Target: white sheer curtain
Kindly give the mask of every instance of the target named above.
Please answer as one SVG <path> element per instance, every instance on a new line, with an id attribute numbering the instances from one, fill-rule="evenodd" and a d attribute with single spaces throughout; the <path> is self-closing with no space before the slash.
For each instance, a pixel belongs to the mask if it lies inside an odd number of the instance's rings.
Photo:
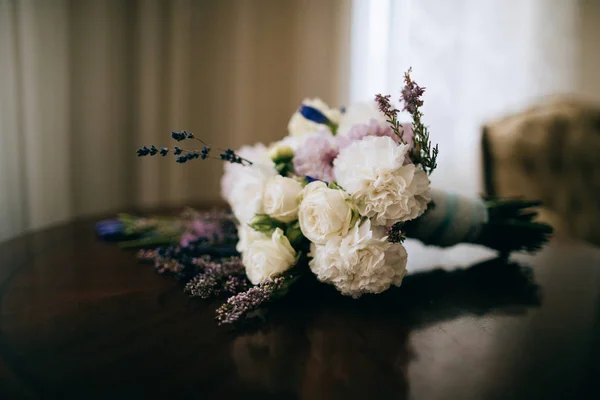
<path id="1" fill-rule="evenodd" d="M 600 1 L 589 0 L 353 0 L 351 85 L 350 96 L 352 101 L 370 100 L 374 93 L 383 92 L 398 96 L 404 72 L 409 66 L 413 67 L 413 78 L 427 88 L 424 107 L 425 121 L 430 127 L 433 139 L 440 144 L 439 168 L 432 175 L 433 186 L 474 195 L 482 189 L 480 174 L 480 138 L 482 125 L 490 120 L 521 109 L 545 96 L 567 92 L 600 101 L 600 48 L 597 41 L 600 36 Z M 434 368 L 428 369 L 429 383 L 450 370 L 464 371 L 466 379 L 460 384 L 410 385 L 411 397 L 433 399 L 462 398 L 479 392 L 482 398 L 493 397 L 498 393 L 488 392 L 490 375 L 506 383 L 530 378 L 522 372 L 532 367 L 523 363 L 506 364 L 504 354 L 508 348 L 518 351 L 527 348 L 528 341 L 539 340 L 545 313 L 530 309 L 534 316 L 526 332 L 516 317 L 512 323 L 501 325 L 479 317 L 476 325 L 463 323 L 467 316 L 411 333 L 410 342 L 415 348 L 428 347 L 437 356 Z M 439 255 L 439 267 L 455 268 L 471 258 L 474 262 L 493 257 L 496 253 L 472 246 L 462 245 L 447 251 L 424 246 L 408 240 L 409 270 L 431 269 L 433 265 L 419 263 L 421 253 L 428 253 L 428 261 Z M 471 344 L 482 358 L 499 360 L 473 373 L 458 359 L 444 357 L 446 346 L 461 346 L 461 337 L 476 337 L 477 341 Z M 422 374 L 417 353 L 408 373 L 410 382 L 418 382 L 411 374 Z M 567 259 L 561 270 L 544 275 L 562 283 L 569 263 Z M 538 257 L 549 258 L 561 256 L 551 249 Z M 439 331 L 446 333 L 446 340 L 431 341 L 433 336 L 439 339 Z M 581 309 L 590 316 L 593 310 Z"/>
<path id="2" fill-rule="evenodd" d="M 269 142 L 286 135 L 287 120 L 305 96 L 319 96 L 333 104 L 343 104 L 347 99 L 350 0 L 321 1 L 317 0 L 0 0 L 0 240 L 78 216 L 118 211 L 135 206 L 177 205 L 187 203 L 214 203 L 219 201 L 219 180 L 222 170 L 218 162 L 180 166 L 172 160 L 136 159 L 135 149 L 143 144 L 170 145 L 169 131 L 189 129 L 215 145 L 236 147 L 246 143 Z"/>
<path id="3" fill-rule="evenodd" d="M 352 101 L 369 100 L 374 93 L 383 92 L 397 96 L 402 84 L 403 73 L 409 66 L 413 67 L 413 78 L 427 88 L 424 107 L 425 121 L 430 127 L 434 141 L 441 145 L 439 167 L 432 176 L 433 185 L 473 195 L 481 190 L 479 145 L 481 126 L 489 120 L 517 110 L 547 95 L 566 92 L 599 96 L 599 79 L 590 71 L 599 67 L 597 38 L 600 31 L 597 27 L 600 5 L 592 0 L 364 0 L 354 0 L 352 34 L 353 41 L 350 96 Z"/>

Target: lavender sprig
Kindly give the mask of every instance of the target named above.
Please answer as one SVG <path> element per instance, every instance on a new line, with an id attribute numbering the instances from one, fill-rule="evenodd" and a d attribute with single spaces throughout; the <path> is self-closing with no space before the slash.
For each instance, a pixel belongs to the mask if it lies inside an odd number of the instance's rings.
<path id="1" fill-rule="evenodd" d="M 404 103 L 403 110 L 408 112 L 413 116 L 423 104 L 422 97 L 425 91 L 425 87 L 421 87 L 415 82 L 410 78 L 410 72 L 412 72 L 412 68 L 408 68 L 410 69 L 405 73 L 404 77 L 405 85 L 401 92 L 401 96 Z"/>
<path id="2" fill-rule="evenodd" d="M 185 286 L 184 291 L 193 297 L 200 297 L 205 299 L 221 295 L 226 293 L 231 294 L 236 294 L 247 289 L 250 285 L 245 275 L 244 267 L 239 256 L 217 262 L 207 258 L 200 258 L 195 262 L 201 272 L 190 280 Z"/>
<path id="3" fill-rule="evenodd" d="M 175 145 L 172 150 L 166 147 L 161 147 L 159 150 L 154 144 L 149 147 L 143 146 L 137 150 L 138 157 L 159 155 L 165 156 L 171 152 L 176 156 L 176 162 L 181 163 L 185 163 L 192 160 L 199 159 L 204 160 L 210 158 L 243 165 L 252 165 L 252 162 L 240 156 L 231 149 L 227 149 L 215 148 L 221 152 L 218 157 L 210 156 L 212 147 L 201 139 L 196 137 L 193 132 L 181 131 L 173 131 L 170 136 L 178 142 L 192 139 L 201 142 L 203 146 L 201 149 L 193 149 L 189 150 L 183 149 Z"/>
<path id="4" fill-rule="evenodd" d="M 401 92 L 401 96 L 400 101 L 404 103 L 403 111 L 410 112 L 412 119 L 413 135 L 413 145 L 410 151 L 410 158 L 414 164 L 420 164 L 425 172 L 429 174 L 437 167 L 437 158 L 439 150 L 437 144 L 433 148 L 429 136 L 428 128 L 421 121 L 423 114 L 419 109 L 423 104 L 422 96 L 426 90 L 411 79 L 410 74 L 413 68 L 410 68 L 404 75 L 404 80 L 405 84 Z M 402 127 L 397 118 L 399 111 L 392 106 L 390 100 L 391 96 L 378 94 L 375 99 L 381 112 L 387 117 L 387 122 L 391 125 L 392 129 L 400 138 L 403 144 L 407 142 L 402 138 L 403 134 Z"/>
<path id="5" fill-rule="evenodd" d="M 253 311 L 257 310 L 266 303 L 276 298 L 279 291 L 283 289 L 286 283 L 291 278 L 280 276 L 260 282 L 260 284 L 229 298 L 225 303 L 216 310 L 216 319 L 220 325 L 236 323 L 240 318 L 248 316 Z"/>
<path id="6" fill-rule="evenodd" d="M 386 120 L 390 125 L 392 130 L 398 137 L 403 144 L 406 144 L 406 142 L 403 138 L 403 130 L 402 125 L 399 121 L 397 117 L 399 110 L 393 107 L 390 102 L 391 96 L 389 95 L 384 95 L 378 94 L 375 96 L 375 100 L 378 105 L 379 110 L 386 116 L 387 120 Z"/>
<path id="7" fill-rule="evenodd" d="M 429 174 L 437 167 L 437 158 L 439 150 L 437 143 L 433 148 L 429 136 L 428 128 L 423 124 L 422 119 L 423 113 L 419 110 L 423 103 L 422 97 L 426 89 L 420 86 L 410 78 L 410 74 L 413 68 L 410 68 L 404 75 L 404 79 L 405 85 L 401 93 L 404 104 L 403 110 L 408 111 L 411 115 L 413 121 L 414 145 L 411 151 L 411 158 L 415 164 L 421 164 L 423 170 Z"/>

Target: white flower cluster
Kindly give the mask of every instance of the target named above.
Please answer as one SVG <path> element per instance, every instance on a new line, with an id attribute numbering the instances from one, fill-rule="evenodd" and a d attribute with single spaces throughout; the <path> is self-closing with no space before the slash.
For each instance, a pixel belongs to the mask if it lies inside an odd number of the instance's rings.
<path id="1" fill-rule="evenodd" d="M 371 105 L 351 106 L 346 113 L 330 107 L 318 98 L 304 101 L 300 110 L 293 115 L 288 126 L 289 136 L 269 147 L 260 144 L 240 149 L 239 154 L 254 164 L 247 166 L 228 164 L 222 182 L 222 192 L 239 223 L 239 240 L 237 249 L 242 255 L 248 278 L 254 285 L 296 267 L 302 269 L 297 260 L 307 257 L 308 267 L 320 281 L 334 285 L 342 294 L 357 297 L 367 293 L 381 293 L 393 285 L 399 286 L 406 272 L 407 254 L 402 244 L 389 242 L 385 229 L 399 222 L 413 220 L 423 214 L 430 200 L 429 194 L 430 186 L 428 177 L 421 167 L 412 163 L 409 158 L 410 145 L 388 136 L 359 136 L 334 154 L 331 162 L 336 182 L 325 182 L 295 174 L 292 161 L 295 151 L 313 143 L 308 138 L 326 129 L 332 134 L 345 135 L 358 125 L 367 125 L 372 123 L 385 124 L 385 117 Z"/>

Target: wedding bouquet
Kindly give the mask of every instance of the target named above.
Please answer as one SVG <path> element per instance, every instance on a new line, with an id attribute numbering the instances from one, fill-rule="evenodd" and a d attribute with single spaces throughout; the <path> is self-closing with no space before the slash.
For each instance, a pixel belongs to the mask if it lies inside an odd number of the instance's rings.
<path id="1" fill-rule="evenodd" d="M 261 144 L 243 147 L 237 151 L 213 148 L 192 133 L 185 131 L 172 132 L 173 139 L 183 142 L 199 141 L 200 149 L 141 147 L 138 156 L 175 154 L 178 163 L 215 158 L 226 162 L 221 188 L 223 197 L 231 208 L 232 213 L 189 213 L 183 226 L 180 243 L 152 250 L 142 250 L 139 257 L 153 262 L 159 271 L 174 274 L 186 282 L 186 291 L 193 296 L 207 297 L 225 295 L 230 297 L 216 312 L 219 323 L 230 323 L 256 312 L 264 303 L 282 297 L 294 282 L 303 276 L 313 276 L 322 283 L 333 285 L 341 294 L 357 298 L 366 294 L 378 294 L 401 284 L 407 270 L 408 255 L 403 243 L 407 237 L 418 239 L 425 243 L 444 247 L 462 243 L 475 243 L 499 250 L 503 255 L 515 250 L 535 251 L 544 244 L 552 230 L 548 225 L 534 221 L 536 202 L 463 197 L 431 188 L 429 177 L 437 167 L 438 146 L 431 143 L 429 132 L 422 120 L 423 88 L 412 80 L 408 70 L 399 101 L 411 119 L 411 123 L 400 123 L 400 110 L 392 105 L 391 96 L 377 95 L 373 104 L 358 104 L 345 109 L 331 108 L 319 99 L 306 99 L 290 119 L 288 136 L 268 146 Z"/>

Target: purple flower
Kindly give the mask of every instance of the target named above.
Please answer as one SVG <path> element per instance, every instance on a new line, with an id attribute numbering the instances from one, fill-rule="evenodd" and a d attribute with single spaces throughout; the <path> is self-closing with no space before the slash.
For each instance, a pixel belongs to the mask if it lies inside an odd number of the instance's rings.
<path id="1" fill-rule="evenodd" d="M 359 124 L 352 126 L 347 135 L 341 136 L 335 136 L 340 150 L 345 148 L 355 141 L 359 141 L 369 136 L 375 136 L 382 137 L 386 136 L 392 138 L 395 142 L 400 140 L 392 128 L 389 124 L 383 124 L 372 118 L 368 124 Z M 409 123 L 403 123 L 398 125 L 402 128 L 402 138 L 411 149 L 413 145 L 413 134 L 412 125 Z M 405 163 L 411 163 L 410 159 L 406 158 Z"/>
<path id="2" fill-rule="evenodd" d="M 247 290 L 250 284 L 245 275 L 245 270 L 240 258 L 236 257 L 229 259 L 225 259 L 218 262 L 206 257 L 202 257 L 195 260 L 195 265 L 201 272 L 190 280 L 186 285 L 184 290 L 191 296 L 205 298 L 205 299 L 226 293 L 235 295 L 240 292 Z"/>
<path id="3" fill-rule="evenodd" d="M 380 137 L 387 136 L 397 141 L 397 137 L 396 135 L 388 124 L 383 125 L 374 119 L 371 119 L 368 124 L 358 124 L 353 126 L 345 136 L 336 136 L 339 148 L 342 149 L 348 146 L 355 141 L 359 141 L 368 136 L 376 136 Z"/>
<path id="4" fill-rule="evenodd" d="M 410 78 L 411 69 L 409 69 L 404 76 L 405 85 L 401 93 L 404 104 L 403 110 L 405 110 L 412 114 L 416 113 L 417 109 L 423 105 L 423 101 L 421 98 L 424 93 L 425 88 L 420 86 Z"/>
<path id="5" fill-rule="evenodd" d="M 339 153 L 338 147 L 330 133 L 323 133 L 307 138 L 303 146 L 298 149 L 295 153 L 293 160 L 294 169 L 296 173 L 301 176 L 309 176 L 316 179 L 327 181 L 334 181 L 333 162 Z"/>
<path id="6" fill-rule="evenodd" d="M 252 311 L 256 310 L 266 303 L 274 299 L 276 294 L 285 284 L 287 278 L 281 277 L 276 277 L 265 281 L 256 286 L 254 286 L 247 290 L 229 298 L 222 306 L 218 308 L 216 318 L 219 324 L 230 324 L 238 321 L 241 317 L 245 317 Z"/>
<path id="7" fill-rule="evenodd" d="M 180 247 L 187 247 L 191 244 L 201 239 L 207 240 L 213 243 L 222 243 L 228 241 L 234 241 L 238 239 L 235 230 L 235 226 L 229 217 L 224 212 L 207 212 L 205 213 L 192 213 L 185 218 L 185 224 L 186 232 L 181 236 L 180 243 Z"/>
<path id="8" fill-rule="evenodd" d="M 392 106 L 390 101 L 391 97 L 390 95 L 384 95 L 378 94 L 375 96 L 375 100 L 378 106 L 379 111 L 381 112 L 389 118 L 395 118 L 399 111 Z"/>

